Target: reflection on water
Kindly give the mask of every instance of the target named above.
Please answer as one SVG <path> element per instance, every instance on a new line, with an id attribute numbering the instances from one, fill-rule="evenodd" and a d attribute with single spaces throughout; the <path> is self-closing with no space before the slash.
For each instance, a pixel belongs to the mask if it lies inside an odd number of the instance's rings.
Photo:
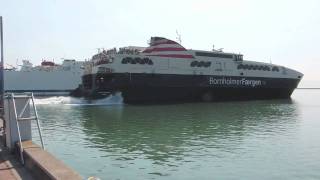
<path id="1" fill-rule="evenodd" d="M 302 139 L 301 135 L 303 122 L 301 102 L 296 100 L 252 101 L 246 102 L 206 103 L 175 104 L 169 105 L 149 105 L 81 106 L 51 105 L 40 105 L 38 109 L 42 120 L 46 142 L 48 149 L 78 171 L 85 177 L 92 175 L 109 179 L 156 179 L 160 178 L 171 179 L 211 179 L 215 176 L 219 179 L 237 179 L 241 177 L 245 179 L 254 179 L 263 177 L 267 179 L 280 178 L 294 178 L 299 177 L 297 173 L 300 168 L 300 164 L 308 164 L 308 171 L 320 166 L 316 164 L 309 165 L 308 156 L 302 151 L 306 147 L 300 146 Z M 309 155 L 316 151 L 320 150 L 320 146 L 316 145 L 310 150 Z M 317 156 L 311 158 L 316 159 L 320 160 Z"/>
<path id="2" fill-rule="evenodd" d="M 288 126 L 295 124 L 295 118 L 297 115 L 293 106 L 288 106 L 292 101 L 271 101 L 266 102 L 246 103 L 237 102 L 235 103 L 199 104 L 184 104 L 152 106 L 127 106 L 84 108 L 80 110 L 85 120 L 82 122 L 87 140 L 95 143 L 96 146 L 108 152 L 119 152 L 121 157 L 118 158 L 128 158 L 128 154 L 132 155 L 131 159 L 138 155 L 142 154 L 157 163 L 168 162 L 168 159 L 179 160 L 189 155 L 195 155 L 204 148 L 213 148 L 231 152 L 237 148 L 244 136 L 249 136 L 252 134 L 258 134 L 261 136 L 267 136 L 274 133 L 281 134 Z M 206 154 L 210 156 L 214 154 Z"/>

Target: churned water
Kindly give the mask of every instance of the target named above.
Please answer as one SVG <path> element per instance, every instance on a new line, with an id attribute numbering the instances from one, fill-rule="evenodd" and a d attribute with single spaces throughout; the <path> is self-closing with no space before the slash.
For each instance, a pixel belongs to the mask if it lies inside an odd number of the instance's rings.
<path id="1" fill-rule="evenodd" d="M 103 179 L 260 179 L 320 179 L 320 90 L 305 90 L 297 89 L 290 100 L 279 100 L 236 102 L 202 103 L 196 103 L 161 105 L 123 105 L 121 96 L 117 96 L 96 102 L 87 102 L 82 100 L 65 97 L 54 97 L 47 99 L 37 99 L 38 112 L 41 118 L 45 142 L 47 149 L 77 171 L 85 178 L 93 176 Z"/>

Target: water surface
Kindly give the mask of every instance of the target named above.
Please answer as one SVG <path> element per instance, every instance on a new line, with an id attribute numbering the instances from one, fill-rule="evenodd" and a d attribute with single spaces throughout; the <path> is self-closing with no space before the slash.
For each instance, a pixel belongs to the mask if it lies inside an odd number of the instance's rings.
<path id="1" fill-rule="evenodd" d="M 84 177 L 95 176 L 104 179 L 320 179 L 320 117 L 320 90 L 296 90 L 291 100 L 280 100 L 236 102 L 172 104 L 168 105 L 122 105 L 117 98 L 99 102 L 89 107 L 87 102 L 61 97 L 37 100 L 38 106 L 38 112 L 41 118 L 45 142 L 47 149 L 77 171 Z"/>

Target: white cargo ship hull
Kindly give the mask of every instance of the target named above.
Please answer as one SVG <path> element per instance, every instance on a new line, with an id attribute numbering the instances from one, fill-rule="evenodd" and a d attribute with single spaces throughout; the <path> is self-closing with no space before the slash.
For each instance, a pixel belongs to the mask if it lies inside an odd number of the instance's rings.
<path id="1" fill-rule="evenodd" d="M 84 61 L 64 60 L 61 65 L 57 64 L 53 65 L 51 62 L 47 62 L 43 62 L 41 66 L 33 67 L 29 61 L 23 61 L 23 65 L 20 70 L 4 70 L 4 86 L 5 92 L 32 92 L 36 95 L 40 96 L 55 95 L 69 95 L 70 92 L 78 87 L 81 82 L 81 77 L 83 74 L 83 67 Z M 47 66 L 48 63 L 52 66 Z"/>
<path id="2" fill-rule="evenodd" d="M 67 95 L 73 90 L 77 88 L 81 82 L 81 72 L 62 71 L 56 72 L 57 71 L 50 72 L 42 71 L 44 72 L 36 71 L 32 72 L 10 71 L 5 71 L 4 78 L 4 83 L 5 81 L 4 87 L 6 92 L 34 92 L 35 95 Z"/>

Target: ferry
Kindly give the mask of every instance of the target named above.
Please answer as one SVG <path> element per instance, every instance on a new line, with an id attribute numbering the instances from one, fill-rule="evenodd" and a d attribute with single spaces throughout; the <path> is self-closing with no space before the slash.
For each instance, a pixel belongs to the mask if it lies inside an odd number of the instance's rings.
<path id="1" fill-rule="evenodd" d="M 302 78 L 303 74 L 295 70 L 279 65 L 267 63 L 244 60 L 242 54 L 232 53 L 228 53 L 214 49 L 211 51 L 187 49 L 177 42 L 163 37 L 152 37 L 147 48 L 130 46 L 118 49 L 104 50 L 93 56 L 90 62 L 85 68 L 81 87 L 74 91 L 72 95 L 83 96 L 90 99 L 102 98 L 121 91 L 125 103 L 150 103 L 192 101 L 203 101 L 208 102 L 212 101 L 266 99 L 290 98 L 291 94 L 298 85 Z"/>
<path id="2" fill-rule="evenodd" d="M 84 67 L 84 61 L 77 61 L 73 59 L 64 59 L 62 64 L 57 64 L 52 61 L 47 61 L 45 60 L 41 62 L 41 65 L 35 66 L 28 60 L 23 60 L 19 68 L 13 67 L 4 69 L 4 88 L 5 92 L 11 92 L 15 93 L 24 92 L 33 92 L 35 96 L 42 96 L 65 95 L 69 95 L 71 91 L 78 87 L 81 82 L 81 76 L 83 75 Z"/>

